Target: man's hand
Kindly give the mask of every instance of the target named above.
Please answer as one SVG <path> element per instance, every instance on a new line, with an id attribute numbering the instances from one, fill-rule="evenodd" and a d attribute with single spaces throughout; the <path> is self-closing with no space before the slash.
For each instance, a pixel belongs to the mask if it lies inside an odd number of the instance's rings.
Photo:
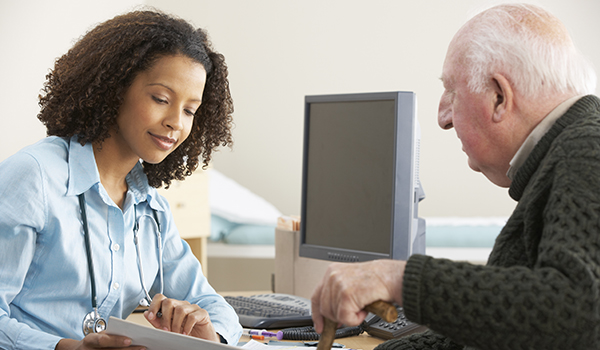
<path id="1" fill-rule="evenodd" d="M 181 334 L 193 336 L 199 338 L 220 342 L 220 338 L 216 332 L 207 311 L 194 304 L 184 301 L 174 299 L 170 299 L 161 294 L 156 294 L 153 298 L 152 302 L 148 309 L 144 314 L 145 318 L 156 328 Z M 161 318 L 156 316 L 159 310 L 162 314 Z"/>
<path id="2" fill-rule="evenodd" d="M 402 284 L 406 262 L 394 260 L 376 260 L 362 263 L 337 263 L 329 266 L 321 282 L 315 290 L 311 299 L 312 303 L 312 317 L 316 331 L 321 333 L 323 329 L 323 318 L 325 317 L 337 322 L 350 326 L 360 325 L 368 313 L 362 309 L 370 303 L 380 300 L 397 303 L 402 306 Z"/>

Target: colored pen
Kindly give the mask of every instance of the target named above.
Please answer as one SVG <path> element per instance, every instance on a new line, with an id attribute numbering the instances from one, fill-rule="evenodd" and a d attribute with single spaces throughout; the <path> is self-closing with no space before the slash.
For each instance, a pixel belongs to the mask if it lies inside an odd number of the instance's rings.
<path id="1" fill-rule="evenodd" d="M 247 329 L 243 329 L 243 334 L 248 335 L 253 335 L 267 337 L 275 337 L 279 340 L 282 340 L 283 336 L 283 332 L 279 331 L 276 333 L 271 332 L 264 330 Z"/>
<path id="2" fill-rule="evenodd" d="M 243 336 L 245 336 L 249 337 L 254 340 L 264 340 L 265 338 L 265 337 L 261 335 L 257 335 L 243 334 Z"/>

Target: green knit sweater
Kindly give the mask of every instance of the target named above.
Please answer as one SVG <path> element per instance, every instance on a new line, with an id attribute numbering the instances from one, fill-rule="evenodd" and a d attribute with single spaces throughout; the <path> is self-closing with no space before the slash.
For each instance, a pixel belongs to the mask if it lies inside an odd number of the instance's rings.
<path id="1" fill-rule="evenodd" d="M 600 349 L 600 98 L 590 95 L 582 98 L 562 116 L 536 146 L 516 175 L 509 190 L 509 195 L 519 203 L 498 237 L 486 266 L 476 265 L 419 255 L 410 257 L 406 267 L 403 287 L 404 309 L 409 320 L 430 327 L 427 332 L 383 343 L 378 349 L 462 349 L 467 348 L 486 349 Z"/>

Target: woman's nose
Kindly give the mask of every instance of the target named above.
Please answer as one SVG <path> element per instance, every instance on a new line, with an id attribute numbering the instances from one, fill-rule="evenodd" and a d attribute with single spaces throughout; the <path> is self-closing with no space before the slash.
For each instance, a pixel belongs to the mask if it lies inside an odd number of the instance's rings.
<path id="1" fill-rule="evenodd" d="M 172 110 L 167 117 L 164 122 L 166 126 L 174 130 L 181 130 L 183 127 L 183 122 L 184 114 L 183 116 L 184 111 L 174 110 Z"/>

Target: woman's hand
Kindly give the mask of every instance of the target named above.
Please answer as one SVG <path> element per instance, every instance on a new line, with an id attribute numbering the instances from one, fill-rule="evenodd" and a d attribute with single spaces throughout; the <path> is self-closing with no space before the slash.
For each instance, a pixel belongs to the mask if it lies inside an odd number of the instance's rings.
<path id="1" fill-rule="evenodd" d="M 152 302 L 148 309 L 144 314 L 145 318 L 156 328 L 181 334 L 193 336 L 199 338 L 220 342 L 220 337 L 216 332 L 207 311 L 194 304 L 184 301 L 174 299 L 170 299 L 161 294 L 156 294 L 153 298 Z M 161 318 L 156 316 L 159 310 L 162 314 Z"/>
<path id="2" fill-rule="evenodd" d="M 106 334 L 104 331 L 99 333 L 92 333 L 87 335 L 83 340 L 79 341 L 71 339 L 61 339 L 55 347 L 56 350 L 76 350 L 99 349 L 120 349 L 141 350 L 146 348 L 142 346 L 132 346 L 131 339 L 123 336 L 112 335 Z"/>

